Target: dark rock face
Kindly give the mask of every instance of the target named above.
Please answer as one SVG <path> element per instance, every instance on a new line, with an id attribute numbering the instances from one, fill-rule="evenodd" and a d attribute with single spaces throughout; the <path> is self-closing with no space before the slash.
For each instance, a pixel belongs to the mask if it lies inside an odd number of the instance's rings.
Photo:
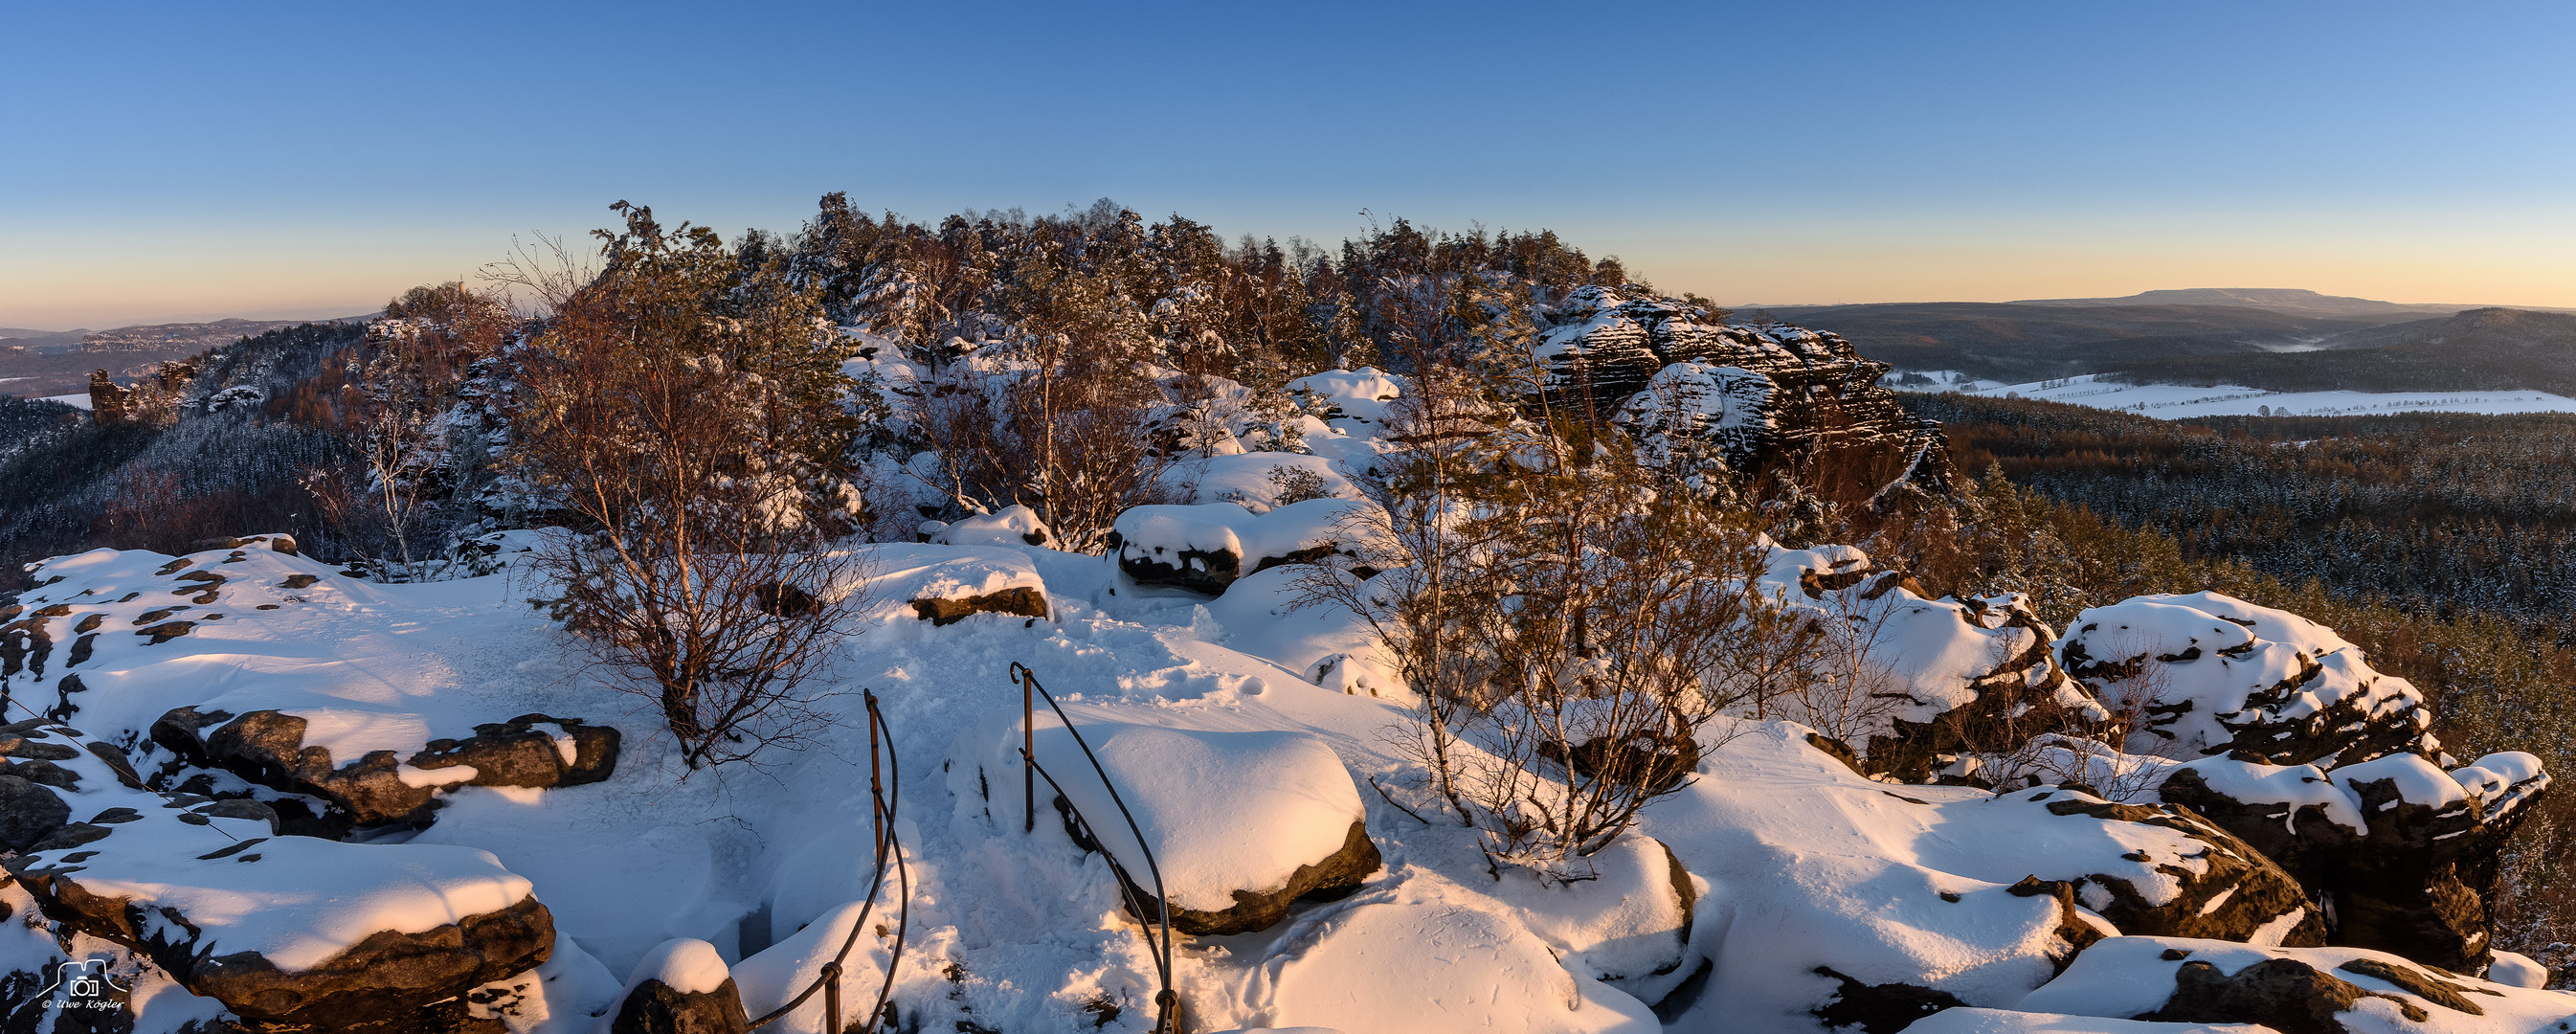
<path id="1" fill-rule="evenodd" d="M 604 781 L 612 775 L 623 737 L 614 727 L 589 725 L 576 718 L 557 718 L 534 712 L 499 723 L 477 724 L 475 735 L 464 740 L 434 739 L 408 761 L 412 767 L 432 770 L 461 764 L 473 766 L 478 774 L 466 785 L 547 788 L 582 785 Z M 571 758 L 564 757 L 563 742 L 556 733 L 536 726 L 554 725 L 573 747 Z"/>
<path id="2" fill-rule="evenodd" d="M 646 978 L 630 991 L 618 1006 L 609 1028 L 611 1034 L 748 1034 L 749 1020 L 734 981 L 729 977 L 713 992 L 683 993 L 658 979 Z"/>
<path id="3" fill-rule="evenodd" d="M 70 806 L 57 795 L 24 778 L 14 775 L 0 775 L 0 846 L 23 853 L 71 820 Z"/>
<path id="4" fill-rule="evenodd" d="M 150 730 L 153 740 L 193 763 L 217 766 L 272 789 L 324 798 L 361 826 L 421 820 L 440 789 L 436 786 L 417 786 L 404 782 L 397 770 L 406 763 L 392 751 L 373 751 L 346 765 L 336 765 L 327 748 L 303 745 L 306 719 L 279 711 L 256 711 L 237 716 L 185 707 L 166 712 Z M 475 736 L 462 740 L 435 739 L 406 761 L 412 768 L 430 770 L 470 764 L 477 773 L 466 785 L 552 788 L 598 782 L 612 774 L 622 738 L 614 728 L 530 713 L 502 723 L 478 724 Z M 568 759 L 557 733 L 536 727 L 553 724 L 574 748 Z"/>
<path id="5" fill-rule="evenodd" d="M 2331 821 L 2320 805 L 2231 798 L 2194 768 L 2176 770 L 2157 791 L 2164 800 L 2199 810 L 2281 864 L 2320 902 L 2333 902 L 2327 943 L 2378 950 L 2458 973 L 2482 974 L 2492 961 L 2490 938 L 2498 859 L 2507 842 L 2547 787 L 2547 775 L 2537 774 L 2487 795 L 2432 803 L 2407 800 L 2400 787 L 2403 777 L 2449 778 L 2429 763 L 2403 755 L 2370 763 L 2369 769 L 2343 768 L 2325 774 L 2348 787 L 2367 833 Z"/>
<path id="6" fill-rule="evenodd" d="M 1382 857 L 1361 822 L 1352 822 L 1341 849 L 1319 861 L 1298 866 L 1283 887 L 1261 890 L 1237 889 L 1231 892 L 1237 904 L 1224 910 L 1172 909 L 1170 920 L 1174 931 L 1195 936 L 1236 934 L 1266 929 L 1285 918 L 1291 904 L 1301 899 L 1331 900 L 1356 891 L 1364 880 L 1382 866 Z M 1113 863 L 1112 868 L 1128 886 L 1131 914 L 1137 914 L 1136 903 L 1141 903 L 1148 914 L 1138 914 L 1140 921 L 1153 921 L 1156 901 L 1150 887 L 1143 886 Z M 1100 850 L 1064 797 L 1055 800 L 1069 834 L 1087 850 Z"/>
<path id="7" fill-rule="evenodd" d="M 1009 614 L 1042 619 L 1048 617 L 1049 612 L 1044 592 L 1034 587 L 1019 586 L 992 593 L 956 599 L 926 598 L 909 601 L 919 619 L 931 621 L 934 626 L 947 626 L 975 613 Z"/>
<path id="8" fill-rule="evenodd" d="M 2154 1021 L 2196 1023 L 2259 1023 L 2288 1034 L 2345 1034 L 2333 1015 L 2348 1010 L 2368 994 L 2350 983 L 2294 959 L 2271 959 L 2248 967 L 2229 977 L 2207 962 L 2186 962 L 2177 974 L 2175 993 L 2160 1010 L 2140 1018 Z"/>
<path id="9" fill-rule="evenodd" d="M 1659 793 L 1674 788 L 1696 771 L 1701 752 L 1695 738 L 1688 735 L 1659 735 L 1641 731 L 1617 741 L 1607 737 L 1596 737 L 1575 745 L 1570 752 L 1558 741 L 1551 740 L 1541 744 L 1537 753 L 1550 760 L 1567 765 L 1583 777 L 1646 787 Z"/>
<path id="10" fill-rule="evenodd" d="M 1937 424 L 1909 416 L 1893 393 L 1876 385 L 1890 367 L 1864 358 L 1840 336 L 1777 324 L 1756 326 L 1707 324 L 1705 311 L 1677 299 L 1647 296 L 1636 288 L 1580 287 L 1543 313 L 1541 359 L 1548 365 L 1543 391 L 1555 405 L 1586 407 L 1631 426 L 1653 458 L 1682 463 L 1703 475 L 1722 471 L 1745 484 L 1797 462 L 1848 474 L 1850 484 L 1822 486 L 1840 502 L 1876 501 L 1900 486 L 1945 493 L 1954 471 Z"/>
<path id="11" fill-rule="evenodd" d="M 1827 966 L 1817 966 L 1813 972 L 1838 982 L 1840 986 L 1827 1003 L 1810 1011 L 1828 1027 L 1838 1029 L 1857 1027 L 1866 1034 L 1895 1034 L 1920 1019 L 1940 1010 L 1968 1005 L 1947 991 L 1905 983 L 1864 984 Z"/>

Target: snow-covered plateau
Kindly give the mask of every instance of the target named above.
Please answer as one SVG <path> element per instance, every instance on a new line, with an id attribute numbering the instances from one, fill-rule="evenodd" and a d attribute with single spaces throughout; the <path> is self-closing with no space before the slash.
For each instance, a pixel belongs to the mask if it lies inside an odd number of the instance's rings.
<path id="1" fill-rule="evenodd" d="M 556 531 L 490 535 L 480 576 L 385 585 L 309 559 L 282 535 L 229 540 L 183 555 L 101 549 L 42 561 L 1 619 L 0 1006 L 7 1030 L 508 1032 L 823 1031 L 835 997 L 806 992 L 836 972 L 842 1029 L 1033 1033 L 1153 1030 L 1167 979 L 1185 1031 L 1789 1032 L 2107 1034 L 2568 1034 L 2576 996 L 2545 989 L 2547 969 L 2487 943 L 2496 856 L 2551 780 L 2529 753 L 2454 759 L 2433 735 L 2425 697 L 2323 625 L 2214 593 L 2145 597 L 2087 611 L 2060 635 L 2016 596 L 1927 599 L 1907 574 L 1849 546 L 1767 550 L 1738 586 L 1808 629 L 1852 629 L 1855 698 L 1786 700 L 1721 716 L 1699 732 L 1678 786 L 1588 858 L 1546 874 L 1496 859 L 1480 831 L 1443 808 L 1409 729 L 1423 709 L 1365 618 L 1302 591 L 1297 573 L 1340 549 L 1403 379 L 1368 368 L 1304 378 L 1296 452 L 1203 444 L 1188 502 L 1127 511 L 1102 554 L 1071 553 L 1024 507 L 921 527 L 918 542 L 854 543 L 853 627 L 833 643 L 823 727 L 798 749 L 712 770 L 686 768 L 653 702 L 620 691 L 543 604 L 558 593 L 526 559 Z M 1550 361 L 1635 373 L 1641 396 L 1619 410 L 1665 455 L 1727 464 L 1792 434 L 1766 400 L 1877 372 L 1836 338 L 1691 323 L 1676 308 L 1590 292 Z M 2085 718 L 2143 716 L 2118 743 L 2046 736 L 1998 753 L 1969 749 L 1961 731 L 2009 727 L 2036 707 Z M 1899 478 L 1936 478 L 1924 428 L 1854 403 L 1871 432 L 1908 451 Z M 889 359 L 863 370 L 894 391 L 917 373 Z M 1062 705 L 1023 696 L 1024 669 Z"/>
<path id="2" fill-rule="evenodd" d="M 1977 379 L 1952 371 L 1899 371 L 1881 382 L 1896 391 L 1955 392 L 1986 397 L 2031 399 L 2131 412 L 2164 420 L 2219 416 L 2339 416 L 2426 412 L 2494 414 L 2576 412 L 2576 399 L 2540 391 L 2355 392 L 2351 391 L 2288 392 L 2224 385 L 2203 387 L 2159 384 L 2129 384 L 2088 375 L 2016 384 Z"/>

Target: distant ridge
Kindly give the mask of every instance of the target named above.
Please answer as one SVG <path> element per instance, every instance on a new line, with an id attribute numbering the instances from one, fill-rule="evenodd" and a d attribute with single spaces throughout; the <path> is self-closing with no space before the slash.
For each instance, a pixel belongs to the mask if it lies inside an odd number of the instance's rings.
<path id="1" fill-rule="evenodd" d="M 2393 316 L 2411 314 L 2447 316 L 2474 306 L 2430 304 L 2404 304 L 2353 297 L 2325 295 L 2311 290 L 2290 288 L 2194 288 L 2152 290 L 2122 297 L 2035 299 L 2012 302 L 2021 305 L 2074 307 L 2139 306 L 2233 306 L 2278 312 L 2328 316 Z"/>

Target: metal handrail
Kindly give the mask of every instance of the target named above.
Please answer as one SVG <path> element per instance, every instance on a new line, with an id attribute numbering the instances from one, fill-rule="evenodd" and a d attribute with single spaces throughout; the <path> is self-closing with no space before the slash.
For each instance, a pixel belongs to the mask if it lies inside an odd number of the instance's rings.
<path id="1" fill-rule="evenodd" d="M 1159 945 L 1150 930 L 1145 938 L 1149 952 L 1154 957 L 1161 986 L 1156 996 L 1157 1016 L 1154 1034 L 1179 1034 L 1178 997 L 1172 982 L 1173 939 L 1169 899 L 1157 860 L 1139 824 L 1087 742 L 1054 697 L 1039 682 L 1033 671 L 1017 661 L 1011 663 L 1010 676 L 1023 690 L 1024 823 L 1024 832 L 1034 831 L 1034 777 L 1044 777 L 1085 835 L 1097 846 L 1119 881 L 1120 891 L 1132 912 L 1145 920 L 1141 888 L 1096 833 L 1097 826 L 1078 807 L 1056 779 L 1034 757 L 1033 701 L 1042 696 L 1081 750 L 1129 828 L 1153 880 L 1156 903 L 1150 922 L 1160 927 Z"/>
<path id="2" fill-rule="evenodd" d="M 816 980 L 790 1001 L 747 1024 L 752 1030 L 780 1020 L 810 1000 L 819 991 L 825 995 L 828 1034 L 842 1034 L 840 984 L 844 963 L 867 924 L 885 882 L 890 858 L 899 884 L 899 919 L 883 982 L 874 1005 L 867 1012 L 860 1034 L 874 1034 L 885 1017 L 892 986 L 908 934 L 910 884 L 907 864 L 893 830 L 900 790 L 899 762 L 873 691 L 862 690 L 868 715 L 871 764 L 870 788 L 875 858 L 874 875 L 863 907 L 834 959 L 822 968 Z M 879 784 L 879 748 L 882 743 L 887 784 Z"/>

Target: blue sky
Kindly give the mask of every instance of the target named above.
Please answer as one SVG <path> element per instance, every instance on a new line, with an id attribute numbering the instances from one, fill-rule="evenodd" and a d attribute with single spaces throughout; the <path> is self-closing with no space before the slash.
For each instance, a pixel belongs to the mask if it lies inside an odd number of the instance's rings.
<path id="1" fill-rule="evenodd" d="M 2013 299 L 2194 286 L 2291 286 L 2401 300 L 2576 306 L 2576 8 L 2565 5 L 2235 4 L 1329 5 L 502 5 L 13 5 L 0 73 L 0 325 L 54 329 L 217 314 L 310 315 L 358 311 L 411 284 L 466 275 L 523 236 L 603 226 L 621 197 L 727 230 L 794 227 L 827 189 L 924 219 L 965 207 L 1049 211 L 1108 195 L 1154 218 L 1176 210 L 1225 231 L 1335 241 L 1361 227 L 1361 209 L 1440 227 L 1550 227 L 1666 286 L 1734 302 Z"/>

